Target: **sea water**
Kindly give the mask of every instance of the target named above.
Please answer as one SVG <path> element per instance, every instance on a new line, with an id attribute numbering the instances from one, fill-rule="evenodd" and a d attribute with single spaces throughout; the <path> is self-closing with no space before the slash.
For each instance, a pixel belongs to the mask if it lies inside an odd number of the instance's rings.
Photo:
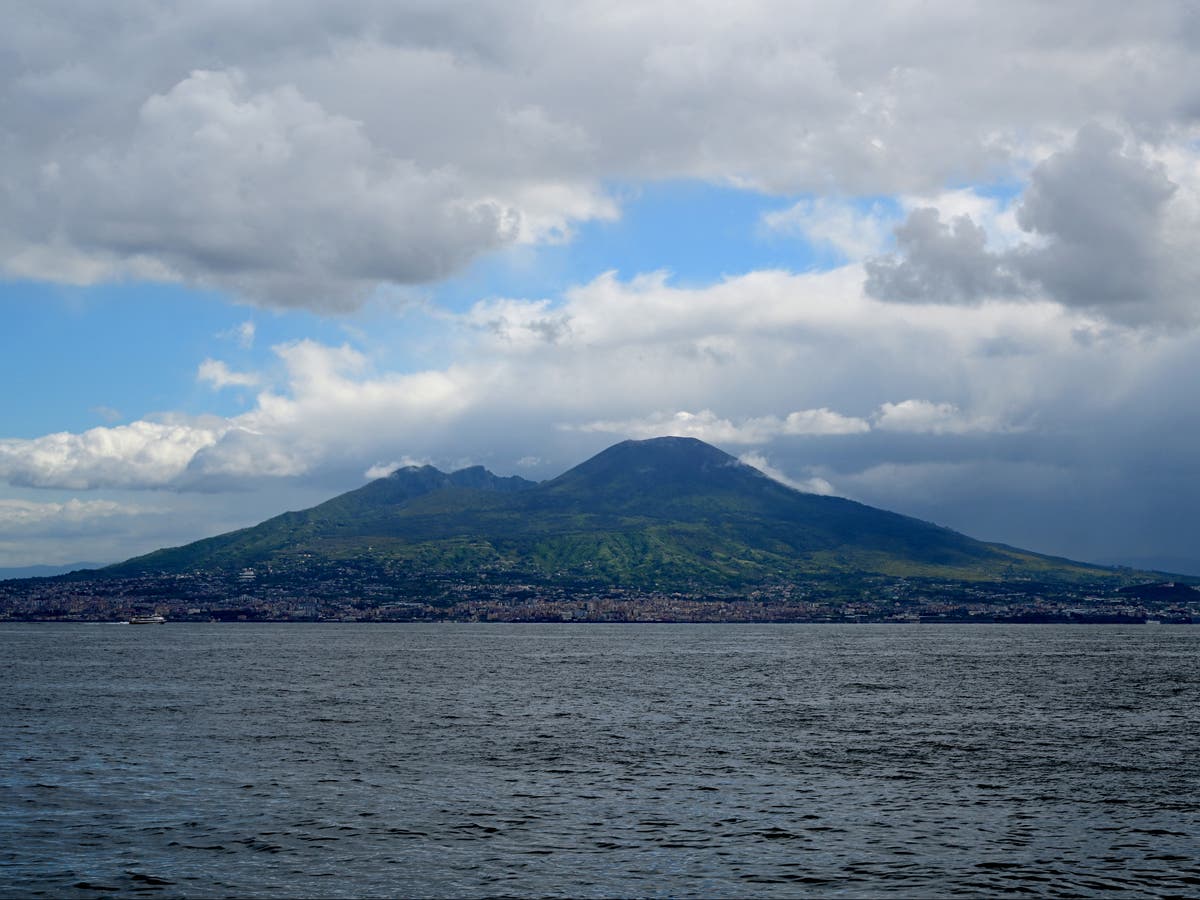
<path id="1" fill-rule="evenodd" d="M 1200 894 L 1200 628 L 1081 626 L 779 625 L 168 625 L 148 627 L 10 624 L 0 628 L 0 892 L 7 896 L 97 897 L 618 896 L 1155 896 Z"/>

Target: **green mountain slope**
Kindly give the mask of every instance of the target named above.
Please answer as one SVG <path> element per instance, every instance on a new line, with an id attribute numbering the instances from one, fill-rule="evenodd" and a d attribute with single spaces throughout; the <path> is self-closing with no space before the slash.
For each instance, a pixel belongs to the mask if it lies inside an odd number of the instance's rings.
<path id="1" fill-rule="evenodd" d="M 1098 580 L 1109 571 L 982 542 L 932 524 L 843 499 L 809 494 L 788 488 L 712 446 L 687 437 L 618 443 L 553 480 L 537 484 L 518 478 L 500 478 L 477 466 L 447 475 L 431 467 L 409 467 L 306 511 L 287 513 L 250 528 L 139 557 L 103 571 L 113 575 L 302 565 L 304 560 L 372 559 L 413 572 L 460 573 L 467 577 L 482 571 L 505 571 L 537 580 L 586 580 L 630 586 L 729 586 L 823 574 L 877 574 L 987 580 L 1013 577 L 1046 580 Z"/>

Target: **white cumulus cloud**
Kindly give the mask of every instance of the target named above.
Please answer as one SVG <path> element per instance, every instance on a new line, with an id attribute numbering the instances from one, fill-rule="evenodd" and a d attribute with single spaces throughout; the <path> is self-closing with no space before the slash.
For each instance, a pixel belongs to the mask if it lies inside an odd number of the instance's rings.
<path id="1" fill-rule="evenodd" d="M 33 439 L 0 439 L 0 479 L 14 485 L 76 489 L 103 487 L 157 487 L 169 485 L 183 473 L 198 451 L 215 445 L 228 428 L 226 423 L 198 424 L 137 421 L 127 425 L 95 428 L 81 433 L 60 432 Z"/>
<path id="2" fill-rule="evenodd" d="M 237 372 L 229 369 L 225 362 L 209 358 L 204 360 L 198 368 L 197 375 L 198 380 L 209 383 L 216 389 L 221 389 L 227 387 L 252 387 L 260 384 L 260 377 L 253 373 Z"/>
<path id="3" fill-rule="evenodd" d="M 884 431 L 938 434 L 961 434 L 973 432 L 997 430 L 1004 427 L 991 418 L 965 415 L 955 404 L 916 399 L 909 399 L 898 402 L 886 402 L 881 405 L 874 418 L 875 427 Z"/>

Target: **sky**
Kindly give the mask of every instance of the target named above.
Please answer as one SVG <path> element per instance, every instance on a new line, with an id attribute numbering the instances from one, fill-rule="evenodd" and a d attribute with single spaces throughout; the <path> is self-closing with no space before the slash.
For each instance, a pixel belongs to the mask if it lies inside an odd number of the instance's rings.
<path id="1" fill-rule="evenodd" d="M 0 48 L 0 474 L 0 567 L 112 562 L 304 508 L 411 462 L 548 479 L 618 440 L 676 434 L 704 439 L 802 490 L 841 496 L 937 522 L 976 537 L 1076 559 L 1200 571 L 1200 10 L 1189 2 L 742 2 L 246 2 L 45 2 L 5 3 Z"/>

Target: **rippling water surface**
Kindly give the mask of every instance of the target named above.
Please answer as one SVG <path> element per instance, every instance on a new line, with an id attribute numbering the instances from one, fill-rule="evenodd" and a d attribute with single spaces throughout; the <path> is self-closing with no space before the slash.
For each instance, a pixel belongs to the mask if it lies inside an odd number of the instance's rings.
<path id="1" fill-rule="evenodd" d="M 0 892 L 23 896 L 791 896 L 1197 895 L 1200 891 L 1200 628 L 1007 626 L 170 625 L 155 627 L 12 625 L 0 629 Z"/>

